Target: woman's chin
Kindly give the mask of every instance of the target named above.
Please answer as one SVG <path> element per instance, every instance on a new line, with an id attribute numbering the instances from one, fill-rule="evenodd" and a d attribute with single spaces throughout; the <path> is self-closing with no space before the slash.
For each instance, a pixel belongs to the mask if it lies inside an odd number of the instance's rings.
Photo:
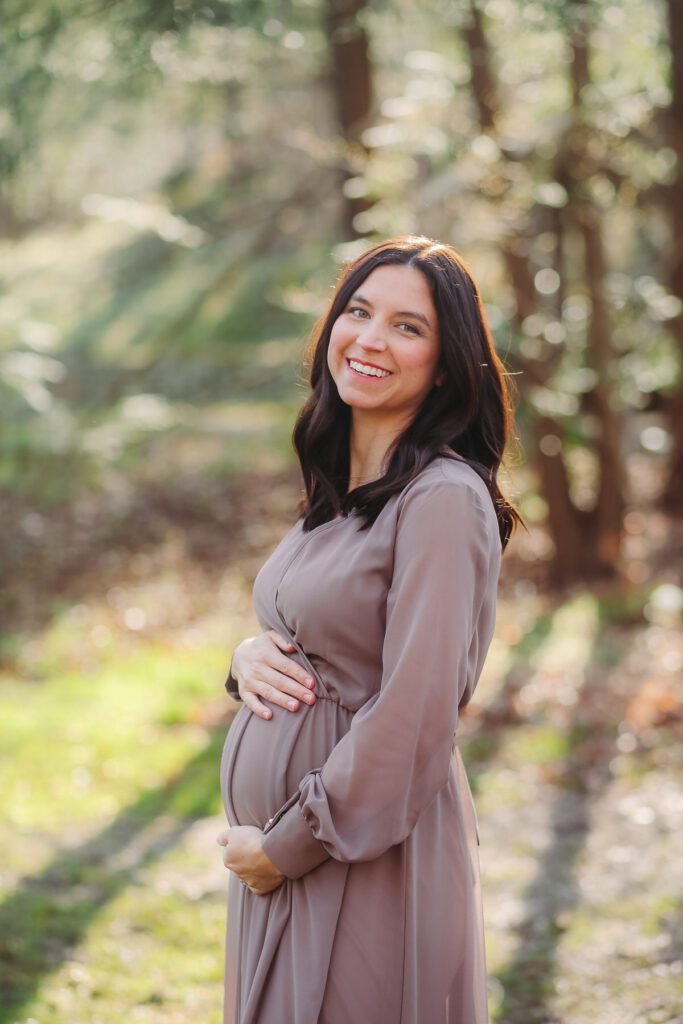
<path id="1" fill-rule="evenodd" d="M 338 389 L 339 396 L 345 404 L 357 409 L 370 411 L 374 410 L 378 410 L 383 412 L 387 410 L 387 400 L 386 396 L 374 395 L 366 393 L 360 388 L 346 386 Z"/>

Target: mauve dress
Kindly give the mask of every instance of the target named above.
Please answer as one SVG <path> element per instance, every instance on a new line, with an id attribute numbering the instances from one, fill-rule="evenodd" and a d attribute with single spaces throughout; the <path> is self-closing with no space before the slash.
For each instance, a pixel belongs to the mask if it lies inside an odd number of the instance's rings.
<path id="1" fill-rule="evenodd" d="M 501 549 L 497 520 L 488 490 L 474 470 L 456 456 L 439 455 L 387 503 L 370 529 L 358 531 L 363 519 L 356 513 L 338 517 L 306 533 L 299 518 L 260 569 L 253 587 L 254 608 L 261 626 L 289 636 L 298 649 L 291 656 L 314 676 L 317 701 L 293 713 L 273 705 L 269 722 L 242 705 L 228 730 L 221 763 L 221 791 L 229 824 L 262 827 L 266 854 L 287 877 L 281 886 L 264 897 L 252 893 L 229 873 L 224 1002 L 224 1024 L 486 1024 L 487 982 L 475 809 L 455 735 L 460 710 L 468 704 L 477 683 L 494 630 Z M 231 672 L 225 687 L 235 696 L 237 686 Z"/>

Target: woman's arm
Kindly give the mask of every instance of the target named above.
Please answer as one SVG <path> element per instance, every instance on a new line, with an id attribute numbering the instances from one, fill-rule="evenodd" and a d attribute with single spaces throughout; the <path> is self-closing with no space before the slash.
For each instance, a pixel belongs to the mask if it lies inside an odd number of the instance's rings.
<path id="1" fill-rule="evenodd" d="M 242 698 L 239 692 L 239 684 L 233 673 L 234 653 L 231 661 L 227 678 L 225 682 L 225 688 L 228 693 L 233 699 L 242 701 Z"/>
<path id="2" fill-rule="evenodd" d="M 495 597 L 500 561 L 500 542 L 493 509 L 485 510 L 479 492 L 464 482 L 446 479 L 419 481 L 407 491 L 399 516 L 395 549 L 394 574 L 388 595 L 381 688 L 354 716 L 349 731 L 334 748 L 323 766 L 308 772 L 300 783 L 298 800 L 264 830 L 263 851 L 287 878 L 299 878 L 329 857 L 348 862 L 372 859 L 406 838 L 425 809 L 448 780 L 459 706 L 466 692 L 475 686 L 494 629 Z M 480 623 L 480 612 L 488 596 L 488 615 Z"/>

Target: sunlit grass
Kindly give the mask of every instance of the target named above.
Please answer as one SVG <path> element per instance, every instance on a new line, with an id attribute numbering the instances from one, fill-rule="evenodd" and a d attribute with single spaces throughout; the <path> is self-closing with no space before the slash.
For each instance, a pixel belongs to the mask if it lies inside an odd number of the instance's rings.
<path id="1" fill-rule="evenodd" d="M 114 638 L 90 670 L 74 668 L 89 644 L 80 637 L 81 655 L 69 616 L 58 616 L 39 647 L 26 653 L 22 667 L 32 666 L 32 679 L 5 674 L 0 681 L 3 714 L 0 729 L 0 784 L 4 795 L 2 901 L 0 905 L 2 1022 L 14 1021 L 23 1010 L 42 1021 L 118 1021 L 124 1018 L 180 1022 L 191 1010 L 208 1022 L 218 1020 L 221 993 L 225 874 L 213 839 L 223 821 L 218 774 L 221 748 L 227 726 L 229 702 L 220 698 L 226 651 L 213 643 L 195 647 L 138 642 L 132 651 Z"/>
<path id="2" fill-rule="evenodd" d="M 34 829 L 57 836 L 70 829 L 110 818 L 145 792 L 157 788 L 209 744 L 209 730 L 187 719 L 199 699 L 216 695 L 222 662 L 218 652 L 164 652 L 152 648 L 90 675 L 69 672 L 41 685 L 5 679 L 2 685 L 3 716 L 0 784 L 4 793 L 5 828 Z M 208 809 L 218 812 L 216 792 Z"/>

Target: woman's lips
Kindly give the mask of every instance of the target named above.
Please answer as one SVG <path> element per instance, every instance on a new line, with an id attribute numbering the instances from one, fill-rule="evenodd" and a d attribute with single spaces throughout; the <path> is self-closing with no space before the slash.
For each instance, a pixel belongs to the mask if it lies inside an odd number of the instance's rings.
<path id="1" fill-rule="evenodd" d="M 391 375 L 390 371 L 380 376 L 372 374 L 363 374 L 353 369 L 350 364 L 350 361 L 347 357 L 346 361 L 349 372 L 357 379 L 361 379 L 367 381 L 379 381 L 386 380 Z"/>

